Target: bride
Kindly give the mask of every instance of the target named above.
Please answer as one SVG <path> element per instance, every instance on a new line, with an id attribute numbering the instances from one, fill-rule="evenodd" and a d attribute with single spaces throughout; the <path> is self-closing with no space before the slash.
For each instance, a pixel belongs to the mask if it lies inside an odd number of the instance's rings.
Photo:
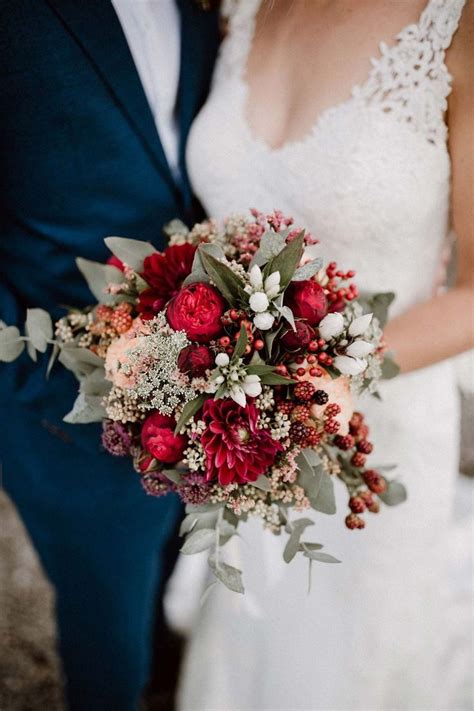
<path id="1" fill-rule="evenodd" d="M 227 554 L 240 560 L 245 574 L 246 596 L 239 596 L 218 585 L 208 596 L 190 640 L 180 693 L 180 708 L 188 711 L 279 709 L 431 710 L 464 707 L 456 694 L 456 672 L 447 656 L 449 590 L 446 569 L 446 544 L 458 459 L 458 404 L 450 357 L 472 345 L 473 286 L 470 280 L 474 264 L 471 202 L 473 169 L 468 84 L 474 70 L 473 58 L 468 56 L 474 9 L 458 0 L 233 0 L 211 94 L 193 127 L 188 148 L 188 167 L 197 194 L 209 214 L 218 218 L 254 207 L 270 212 L 276 207 L 318 236 L 321 248 L 343 268 L 355 268 L 359 285 L 368 290 L 397 292 L 386 340 L 405 373 L 382 387 L 383 402 L 363 402 L 379 463 L 395 463 L 410 495 L 407 504 L 371 518 L 364 532 L 345 531 L 339 518 L 320 515 L 313 531 L 343 563 L 314 569 L 312 593 L 307 593 L 307 567 L 301 559 L 288 566 L 281 560 L 282 542 L 251 521 L 242 528 L 242 540 Z M 457 236 L 459 264 L 456 286 L 447 293 L 432 297 L 440 255 L 452 228 Z"/>

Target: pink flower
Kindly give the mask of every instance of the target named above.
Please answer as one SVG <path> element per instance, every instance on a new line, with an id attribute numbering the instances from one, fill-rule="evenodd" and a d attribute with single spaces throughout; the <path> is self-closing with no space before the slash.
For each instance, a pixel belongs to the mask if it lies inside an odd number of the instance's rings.
<path id="1" fill-rule="evenodd" d="M 182 457 L 187 444 L 187 438 L 183 435 L 175 435 L 174 430 L 176 423 L 173 417 L 162 415 L 156 411 L 146 419 L 143 425 L 141 435 L 141 439 L 143 447 L 160 462 L 169 463 L 177 463 Z"/>
<path id="2" fill-rule="evenodd" d="M 146 337 L 150 334 L 149 327 L 138 317 L 134 319 L 132 327 L 112 343 L 108 348 L 105 361 L 105 366 L 106 378 L 112 382 L 115 386 L 123 388 L 129 388 L 134 386 L 136 382 L 136 377 L 139 373 L 141 368 L 139 358 L 131 356 L 131 351 L 143 344 L 144 344 Z"/>
<path id="3" fill-rule="evenodd" d="M 272 439 L 268 431 L 257 427 L 259 412 L 253 403 L 243 408 L 230 399 L 209 400 L 204 403 L 202 418 L 207 425 L 201 439 L 206 456 L 206 479 L 211 480 L 217 477 L 220 485 L 226 485 L 234 481 L 239 483 L 254 482 L 272 466 L 277 455 L 283 448 L 280 443 Z"/>

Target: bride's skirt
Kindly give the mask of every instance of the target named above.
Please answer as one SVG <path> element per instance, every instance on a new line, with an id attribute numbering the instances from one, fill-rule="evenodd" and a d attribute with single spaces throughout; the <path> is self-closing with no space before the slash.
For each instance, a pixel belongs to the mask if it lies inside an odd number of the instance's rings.
<path id="1" fill-rule="evenodd" d="M 257 518 L 241 527 L 242 540 L 236 539 L 223 549 L 226 560 L 243 568 L 246 593 L 243 597 L 216 585 L 199 612 L 186 656 L 179 698 L 180 711 L 231 711 L 320 709 L 407 710 L 412 711 L 466 708 L 460 700 L 464 660 L 450 655 L 452 628 L 452 590 L 449 584 L 449 547 L 455 484 L 458 468 L 458 401 L 452 368 L 449 362 L 382 384 L 383 402 L 364 398 L 360 405 L 367 417 L 375 450 L 371 458 L 374 464 L 399 464 L 393 473 L 407 485 L 409 499 L 405 504 L 366 516 L 366 530 L 348 531 L 342 522 L 347 503 L 344 488 L 336 482 L 339 514 L 333 517 L 315 514 L 316 525 L 307 529 L 305 539 L 323 543 L 327 551 L 343 561 L 339 565 L 313 564 L 312 589 L 308 595 L 308 560 L 298 557 L 288 566 L 281 559 L 284 540 L 263 530 Z M 200 582 L 189 570 L 188 591 Z M 180 575 L 187 575 L 185 562 Z"/>

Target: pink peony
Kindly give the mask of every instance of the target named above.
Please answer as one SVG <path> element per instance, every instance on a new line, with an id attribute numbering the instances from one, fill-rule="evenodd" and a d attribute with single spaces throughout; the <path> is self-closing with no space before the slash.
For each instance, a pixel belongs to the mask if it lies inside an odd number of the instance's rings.
<path id="1" fill-rule="evenodd" d="M 136 376 L 140 371 L 140 364 L 139 359 L 131 357 L 131 351 L 145 342 L 146 337 L 150 334 L 149 327 L 138 317 L 134 319 L 132 327 L 111 344 L 107 351 L 105 362 L 106 379 L 110 380 L 115 386 L 123 388 L 129 388 L 134 386 L 136 381 Z"/>
<path id="2" fill-rule="evenodd" d="M 280 443 L 272 439 L 268 431 L 257 427 L 259 412 L 253 403 L 243 408 L 230 399 L 209 400 L 204 403 L 202 418 L 207 425 L 201 439 L 206 456 L 206 479 L 211 480 L 217 477 L 220 485 L 226 485 L 234 481 L 239 483 L 254 482 L 272 466 L 277 455 L 283 448 Z"/>

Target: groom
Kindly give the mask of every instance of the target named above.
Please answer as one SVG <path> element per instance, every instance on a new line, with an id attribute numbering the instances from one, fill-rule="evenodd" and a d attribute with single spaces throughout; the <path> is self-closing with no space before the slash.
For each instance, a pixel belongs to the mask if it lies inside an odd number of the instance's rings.
<path id="1" fill-rule="evenodd" d="M 193 202 L 185 168 L 185 140 L 192 120 L 206 97 L 218 42 L 217 13 L 203 11 L 195 0 L 45 0 L 7 0 L 0 4 L 0 319 L 8 323 L 22 323 L 27 307 L 41 307 L 59 316 L 58 305 L 83 305 L 92 299 L 74 264 L 75 255 L 102 262 L 108 257 L 102 238 L 111 234 L 139 238 L 163 247 L 162 226 L 174 216 L 193 221 Z M 35 366 L 26 357 L 18 363 L 0 367 L 0 455 L 3 483 L 19 510 L 55 589 L 61 652 L 70 708 L 82 711 L 133 711 L 149 673 L 151 639 L 156 605 L 173 562 L 170 551 L 176 547 L 180 505 L 172 496 L 157 500 L 146 496 L 128 461 L 112 458 L 100 450 L 100 432 L 96 425 L 69 426 L 61 420 L 75 399 L 76 385 L 70 374 L 58 367 L 45 382 L 46 362 Z"/>

